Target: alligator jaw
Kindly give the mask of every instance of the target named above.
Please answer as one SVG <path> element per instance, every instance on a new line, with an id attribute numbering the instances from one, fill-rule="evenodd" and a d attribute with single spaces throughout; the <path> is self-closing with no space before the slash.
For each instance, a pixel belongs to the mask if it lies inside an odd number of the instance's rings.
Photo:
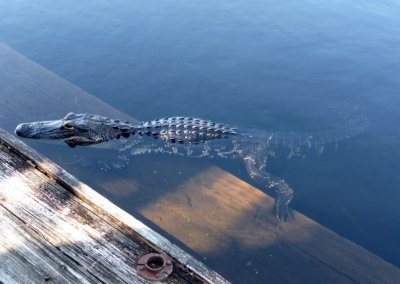
<path id="1" fill-rule="evenodd" d="M 64 141 L 69 147 L 73 148 L 79 145 L 80 146 L 88 146 L 102 142 L 105 142 L 100 140 L 98 141 L 88 138 L 76 136 L 72 136 L 74 137 L 71 137 L 64 139 Z"/>

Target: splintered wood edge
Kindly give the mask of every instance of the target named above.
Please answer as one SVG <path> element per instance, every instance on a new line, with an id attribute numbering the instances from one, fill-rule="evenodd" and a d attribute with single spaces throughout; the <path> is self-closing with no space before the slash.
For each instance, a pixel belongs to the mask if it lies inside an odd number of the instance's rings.
<path id="1" fill-rule="evenodd" d="M 166 253 L 187 269 L 201 280 L 206 282 L 215 283 L 230 283 L 216 272 L 210 269 L 204 264 L 196 259 L 144 224 L 114 204 L 87 185 L 81 182 L 52 161 L 37 152 L 7 132 L 0 128 L 0 140 L 9 146 L 11 151 L 34 164 L 36 168 L 55 180 L 62 186 L 68 190 L 87 204 L 89 208 L 95 209 L 96 213 L 113 224 L 117 225 L 120 229 L 130 235 L 134 234 L 139 240 L 145 243 L 157 251 Z"/>

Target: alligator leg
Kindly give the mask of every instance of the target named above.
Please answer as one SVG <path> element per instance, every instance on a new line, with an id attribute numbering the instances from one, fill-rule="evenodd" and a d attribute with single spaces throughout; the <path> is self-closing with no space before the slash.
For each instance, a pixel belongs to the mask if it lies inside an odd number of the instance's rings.
<path id="1" fill-rule="evenodd" d="M 292 199 L 293 199 L 294 193 L 293 189 L 286 183 L 284 179 L 277 177 L 272 175 L 266 171 L 266 167 L 267 157 L 260 157 L 260 148 L 258 148 L 257 151 L 243 157 L 244 162 L 248 173 L 250 177 L 254 180 L 259 183 L 265 184 L 267 188 L 268 188 L 274 191 L 276 195 L 275 200 L 274 214 L 280 222 L 285 222 L 288 218 L 290 216 L 288 206 Z"/>

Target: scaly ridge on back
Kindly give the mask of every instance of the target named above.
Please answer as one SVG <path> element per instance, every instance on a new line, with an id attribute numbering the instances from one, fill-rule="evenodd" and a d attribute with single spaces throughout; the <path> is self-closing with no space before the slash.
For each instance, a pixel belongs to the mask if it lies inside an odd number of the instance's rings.
<path id="1" fill-rule="evenodd" d="M 237 129 L 226 126 L 220 123 L 216 123 L 211 121 L 198 118 L 186 117 L 170 117 L 168 118 L 157 119 L 140 123 L 134 126 L 136 132 L 141 135 L 146 135 L 161 139 L 168 142 L 184 144 L 185 143 L 200 143 L 216 139 L 225 138 L 231 135 L 237 134 Z"/>

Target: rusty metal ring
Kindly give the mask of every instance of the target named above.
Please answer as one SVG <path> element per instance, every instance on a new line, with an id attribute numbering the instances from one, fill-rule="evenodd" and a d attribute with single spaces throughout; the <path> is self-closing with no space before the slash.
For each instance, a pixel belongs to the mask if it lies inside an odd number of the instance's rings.
<path id="1" fill-rule="evenodd" d="M 139 258 L 137 263 L 137 267 L 138 275 L 148 280 L 157 281 L 166 279 L 172 272 L 173 268 L 173 264 L 171 259 L 167 256 L 162 254 L 154 253 L 150 253 Z"/>

